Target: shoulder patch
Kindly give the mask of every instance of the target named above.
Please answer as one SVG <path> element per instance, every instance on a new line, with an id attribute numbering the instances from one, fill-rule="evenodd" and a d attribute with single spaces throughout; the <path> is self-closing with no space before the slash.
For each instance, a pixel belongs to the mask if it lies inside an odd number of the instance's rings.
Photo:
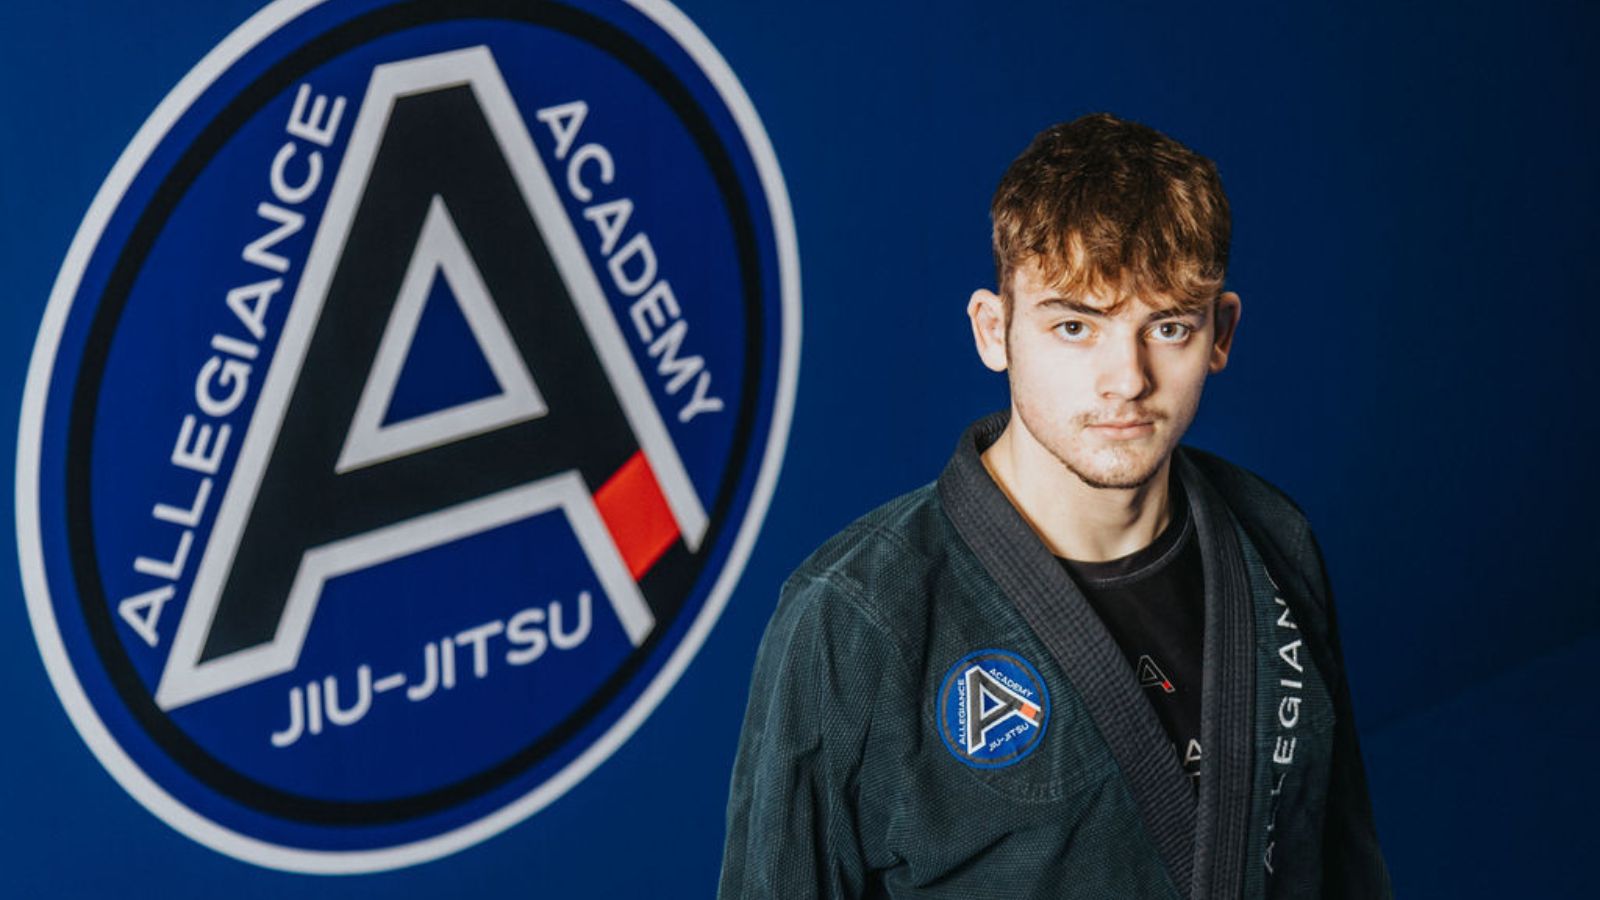
<path id="1" fill-rule="evenodd" d="M 987 649 L 971 653 L 954 663 L 941 682 L 937 703 L 938 727 L 945 746 L 960 762 L 978 769 L 1002 768 L 1020 761 L 1036 749 L 1045 731 L 1050 713 L 1050 702 L 1045 683 L 1034 666 L 1020 656 L 1007 650 Z"/>

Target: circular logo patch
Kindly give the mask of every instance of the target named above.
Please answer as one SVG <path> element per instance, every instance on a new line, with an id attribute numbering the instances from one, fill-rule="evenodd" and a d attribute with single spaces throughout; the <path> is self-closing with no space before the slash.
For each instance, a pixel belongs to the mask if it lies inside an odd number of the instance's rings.
<path id="1" fill-rule="evenodd" d="M 1029 755 L 1039 745 L 1050 716 L 1050 701 L 1045 684 L 1035 668 L 1019 655 L 1003 650 L 983 650 L 967 655 L 951 667 L 942 682 L 937 701 L 940 734 L 945 745 L 958 760 L 977 768 L 1000 768 L 1014 764 Z"/>
<path id="2" fill-rule="evenodd" d="M 117 781 L 162 820 L 211 848 L 262 865 L 304 872 L 372 872 L 440 857 L 508 828 L 571 789 L 623 742 L 677 680 L 727 600 L 764 517 L 787 435 L 798 361 L 798 272 L 793 226 L 778 166 L 756 113 L 721 57 L 683 15 L 662 0 L 529 2 L 497 0 L 281 0 L 248 21 L 193 69 L 138 132 L 90 207 L 55 286 L 29 372 L 19 440 L 17 527 L 31 621 L 51 678 L 79 732 Z"/>

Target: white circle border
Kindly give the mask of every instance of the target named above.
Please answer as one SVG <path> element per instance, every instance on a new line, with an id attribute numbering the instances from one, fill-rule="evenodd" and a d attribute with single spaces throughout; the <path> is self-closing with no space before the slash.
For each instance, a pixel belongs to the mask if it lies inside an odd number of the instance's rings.
<path id="1" fill-rule="evenodd" d="M 801 331 L 799 256 L 791 205 L 773 147 L 748 95 L 722 56 L 692 21 L 667 0 L 626 0 L 675 40 L 698 65 L 732 115 L 752 157 L 771 212 L 778 257 L 782 333 L 776 394 L 767 444 L 743 522 L 707 601 L 661 670 L 629 708 L 594 744 L 534 790 L 473 823 L 419 841 L 375 850 L 315 851 L 276 845 L 226 828 L 186 807 L 148 776 L 116 742 L 88 699 L 68 657 L 53 610 L 45 572 L 38 510 L 40 458 L 44 410 L 61 335 L 89 257 L 98 244 L 110 217 L 160 141 L 196 99 L 243 56 L 284 25 L 327 0 L 275 0 L 232 31 L 180 80 L 141 126 L 100 187 L 72 241 L 50 295 L 29 364 L 18 430 L 15 513 L 20 567 L 30 623 L 47 673 L 74 726 L 99 762 L 130 795 L 169 826 L 206 847 L 242 861 L 282 871 L 311 874 L 360 874 L 391 870 L 435 860 L 481 842 L 528 818 L 570 790 L 618 749 L 646 719 L 674 685 L 715 626 L 747 561 L 769 506 L 784 456 L 797 388 Z"/>

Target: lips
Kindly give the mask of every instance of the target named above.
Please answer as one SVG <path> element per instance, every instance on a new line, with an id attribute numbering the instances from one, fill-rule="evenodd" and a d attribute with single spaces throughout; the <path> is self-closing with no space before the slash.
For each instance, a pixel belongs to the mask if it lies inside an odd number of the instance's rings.
<path id="1" fill-rule="evenodd" d="M 1100 423 L 1089 426 L 1091 430 L 1105 437 L 1120 439 L 1143 437 L 1153 432 L 1153 420 L 1139 420 L 1135 419 L 1104 423 Z"/>

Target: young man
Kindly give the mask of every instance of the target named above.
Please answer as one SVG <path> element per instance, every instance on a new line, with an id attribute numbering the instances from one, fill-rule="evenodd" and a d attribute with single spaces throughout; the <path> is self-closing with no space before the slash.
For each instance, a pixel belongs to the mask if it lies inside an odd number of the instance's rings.
<path id="1" fill-rule="evenodd" d="M 1391 891 L 1374 830 L 1325 570 L 1307 521 L 1289 499 L 1253 474 L 1178 442 L 1196 413 L 1206 377 L 1225 368 L 1241 312 L 1238 295 L 1222 291 L 1230 239 L 1229 209 L 1214 164 L 1154 130 L 1098 114 L 1043 131 L 1005 173 L 992 205 L 999 294 L 980 289 L 967 306 L 979 355 L 988 368 L 1009 373 L 1011 409 L 973 424 L 938 480 L 865 516 L 820 548 L 790 577 L 760 650 L 733 779 L 721 890 L 723 897 L 1160 898 L 1387 898 Z"/>

